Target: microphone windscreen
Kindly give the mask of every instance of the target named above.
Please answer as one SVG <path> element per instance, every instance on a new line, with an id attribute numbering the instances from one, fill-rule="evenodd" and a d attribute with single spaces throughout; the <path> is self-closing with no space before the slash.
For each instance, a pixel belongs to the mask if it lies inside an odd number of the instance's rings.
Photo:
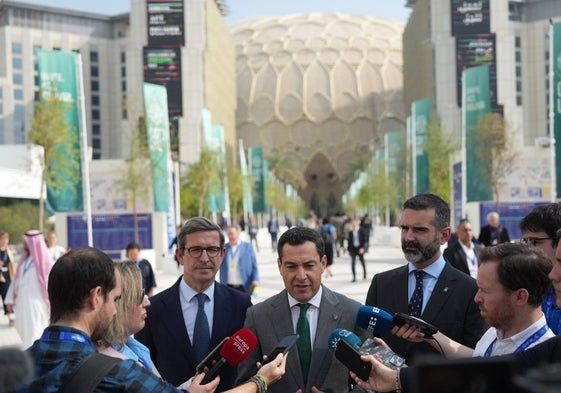
<path id="1" fill-rule="evenodd" d="M 328 346 L 331 351 L 335 352 L 337 348 L 337 345 L 341 339 L 342 340 L 348 343 L 351 347 L 355 348 L 359 348 L 362 343 L 359 337 L 354 333 L 342 328 L 338 328 L 334 329 L 328 340 Z"/>
<path id="2" fill-rule="evenodd" d="M 232 334 L 220 350 L 220 355 L 232 366 L 236 366 L 243 361 L 248 358 L 256 346 L 258 340 L 254 333 L 249 328 L 243 328 Z"/>
<path id="3" fill-rule="evenodd" d="M 370 306 L 361 306 L 357 314 L 356 323 L 360 328 L 367 330 L 375 334 L 384 334 L 389 333 L 394 324 L 393 321 L 393 316 L 387 312 L 379 308 Z"/>
<path id="4" fill-rule="evenodd" d="M 19 387 L 31 377 L 33 373 L 33 363 L 30 354 L 17 348 L 2 348 L 0 351 L 0 392 L 9 392 L 14 390 Z"/>

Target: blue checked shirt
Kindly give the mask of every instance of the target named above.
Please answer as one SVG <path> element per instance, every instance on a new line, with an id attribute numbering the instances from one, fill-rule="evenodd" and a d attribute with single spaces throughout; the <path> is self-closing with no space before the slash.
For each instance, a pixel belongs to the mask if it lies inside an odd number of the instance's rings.
<path id="1" fill-rule="evenodd" d="M 61 386 L 61 381 L 73 372 L 81 360 L 96 350 L 89 337 L 82 331 L 68 327 L 60 326 L 50 326 L 45 329 L 43 337 L 35 342 L 28 350 L 34 359 L 34 376 L 29 384 L 23 386 L 16 390 L 17 393 L 43 393 L 58 392 Z M 158 392 L 185 392 L 184 390 L 180 390 L 161 379 L 132 359 L 120 361 L 101 381 L 94 392 L 137 392 L 141 393 Z M 79 340 L 65 339 L 59 339 L 61 333 L 70 336 L 80 338 Z"/>

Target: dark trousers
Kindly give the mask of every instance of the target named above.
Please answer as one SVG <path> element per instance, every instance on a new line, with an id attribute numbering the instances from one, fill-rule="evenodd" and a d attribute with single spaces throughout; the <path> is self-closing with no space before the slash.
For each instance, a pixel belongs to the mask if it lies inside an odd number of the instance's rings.
<path id="1" fill-rule="evenodd" d="M 353 280 L 357 279 L 356 278 L 355 265 L 356 257 L 358 256 L 363 268 L 363 278 L 366 278 L 366 267 L 364 258 L 364 254 L 359 254 L 355 252 L 350 252 L 351 256 L 351 265 L 353 277 Z"/>

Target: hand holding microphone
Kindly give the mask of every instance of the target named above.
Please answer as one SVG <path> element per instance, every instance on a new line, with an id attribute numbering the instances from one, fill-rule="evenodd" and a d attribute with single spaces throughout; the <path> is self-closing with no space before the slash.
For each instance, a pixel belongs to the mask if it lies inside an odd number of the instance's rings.
<path id="1" fill-rule="evenodd" d="M 389 333 L 393 326 L 398 326 L 400 327 L 406 324 L 420 328 L 420 332 L 424 335 L 424 338 L 431 338 L 439 331 L 436 327 L 418 318 L 401 313 L 397 313 L 393 316 L 387 312 L 377 307 L 367 306 L 361 306 L 357 314 L 356 325 L 375 334 L 379 334 L 381 335 Z"/>
<path id="2" fill-rule="evenodd" d="M 222 346 L 220 350 L 220 357 L 205 376 L 201 383 L 203 385 L 208 383 L 214 379 L 218 375 L 227 363 L 231 366 L 236 366 L 249 357 L 256 346 L 257 342 L 257 338 L 251 330 L 247 328 L 242 328 L 233 334 Z"/>

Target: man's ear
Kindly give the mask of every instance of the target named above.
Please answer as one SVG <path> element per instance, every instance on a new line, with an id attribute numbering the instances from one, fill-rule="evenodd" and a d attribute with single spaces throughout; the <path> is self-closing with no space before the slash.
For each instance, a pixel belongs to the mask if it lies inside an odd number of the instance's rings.
<path id="1" fill-rule="evenodd" d="M 90 293 L 88 299 L 88 306 L 93 310 L 97 309 L 101 307 L 104 301 L 104 298 L 102 288 L 99 286 L 96 287 L 90 290 Z"/>

